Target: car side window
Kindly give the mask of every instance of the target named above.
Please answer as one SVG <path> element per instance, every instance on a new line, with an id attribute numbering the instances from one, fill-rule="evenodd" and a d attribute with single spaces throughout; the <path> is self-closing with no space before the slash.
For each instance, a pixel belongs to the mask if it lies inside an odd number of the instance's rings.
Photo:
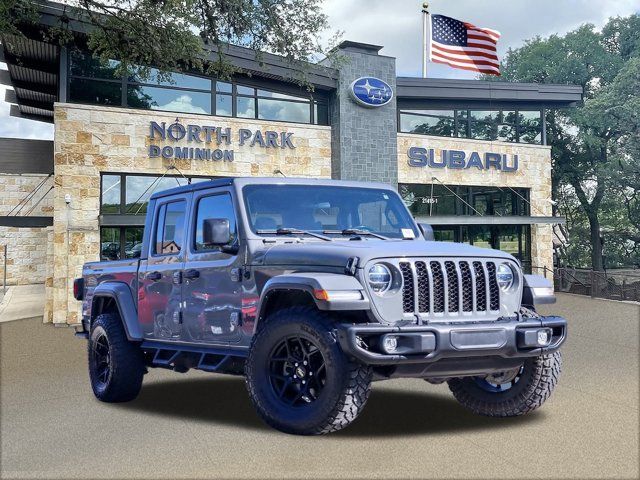
<path id="1" fill-rule="evenodd" d="M 194 247 L 197 252 L 216 250 L 219 247 L 212 247 L 204 244 L 203 239 L 203 227 L 205 219 L 213 219 L 211 218 L 221 219 L 228 218 L 230 227 L 231 237 L 229 244 L 233 244 L 237 236 L 237 225 L 235 212 L 231 195 L 227 193 L 203 197 L 198 201 L 196 210 L 195 239 Z"/>
<path id="2" fill-rule="evenodd" d="M 186 203 L 185 201 L 178 201 L 161 205 L 158 211 L 158 217 L 154 253 L 158 255 L 166 255 L 177 254 L 181 251 L 184 240 L 184 226 Z"/>

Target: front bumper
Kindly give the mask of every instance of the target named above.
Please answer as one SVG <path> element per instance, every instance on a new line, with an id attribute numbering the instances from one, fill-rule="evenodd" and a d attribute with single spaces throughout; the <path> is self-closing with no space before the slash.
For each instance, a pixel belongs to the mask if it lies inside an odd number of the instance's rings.
<path id="1" fill-rule="evenodd" d="M 336 336 L 343 350 L 363 363 L 374 365 L 425 364 L 447 359 L 461 359 L 474 357 L 513 358 L 521 358 L 532 357 L 556 351 L 567 338 L 567 323 L 564 318 L 555 316 L 541 317 L 518 317 L 502 318 L 492 322 L 464 323 L 435 323 L 397 327 L 371 323 L 363 324 L 337 324 L 335 330 Z M 396 336 L 397 348 L 393 353 L 385 353 L 381 345 L 381 340 L 386 335 Z M 537 336 L 533 333 L 542 330 L 550 334 L 550 342 L 544 346 L 538 346 L 536 342 Z"/>

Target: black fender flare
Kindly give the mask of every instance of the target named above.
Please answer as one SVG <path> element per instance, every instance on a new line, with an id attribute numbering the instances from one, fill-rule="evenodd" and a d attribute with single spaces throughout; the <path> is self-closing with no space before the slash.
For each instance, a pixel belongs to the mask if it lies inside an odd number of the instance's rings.
<path id="1" fill-rule="evenodd" d="M 276 276 L 267 281 L 261 293 L 258 308 L 258 322 L 262 319 L 270 295 L 275 292 L 286 291 L 301 291 L 308 294 L 319 310 L 328 311 L 342 311 L 367 310 L 371 307 L 365 289 L 355 277 L 342 274 L 337 274 L 320 272 L 318 273 L 293 273 Z M 334 292 L 351 292 L 356 297 L 356 292 L 360 294 L 360 299 L 336 298 L 332 300 L 330 295 L 328 299 L 318 298 L 317 291 Z"/>
<path id="2" fill-rule="evenodd" d="M 127 336 L 130 341 L 142 341 L 144 337 L 138 321 L 138 315 L 136 305 L 130 287 L 125 282 L 111 281 L 101 283 L 95 287 L 92 298 L 91 313 L 91 322 L 100 314 L 96 310 L 96 299 L 109 298 L 115 302 Z"/>

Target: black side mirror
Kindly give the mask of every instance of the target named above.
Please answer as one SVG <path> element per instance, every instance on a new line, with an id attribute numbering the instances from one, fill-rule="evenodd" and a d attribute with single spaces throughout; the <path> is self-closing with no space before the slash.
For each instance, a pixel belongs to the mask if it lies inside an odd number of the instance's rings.
<path id="1" fill-rule="evenodd" d="M 422 223 L 418 223 L 419 228 L 423 235 L 426 241 L 435 241 L 434 232 L 432 227 L 430 224 Z"/>
<path id="2" fill-rule="evenodd" d="M 223 246 L 229 244 L 231 240 L 230 224 L 229 219 L 223 218 L 210 218 L 203 221 L 203 242 L 205 245 L 216 246 Z"/>

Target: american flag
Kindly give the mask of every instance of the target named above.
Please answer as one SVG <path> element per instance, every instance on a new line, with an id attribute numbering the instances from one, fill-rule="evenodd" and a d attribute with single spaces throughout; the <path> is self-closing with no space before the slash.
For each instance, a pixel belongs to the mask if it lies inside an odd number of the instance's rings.
<path id="1" fill-rule="evenodd" d="M 499 63 L 496 50 L 497 42 L 501 34 L 495 30 L 477 27 L 469 23 L 460 21 L 443 15 L 431 15 L 431 39 L 429 53 L 429 59 L 434 62 L 447 64 L 453 67 L 500 76 Z"/>

